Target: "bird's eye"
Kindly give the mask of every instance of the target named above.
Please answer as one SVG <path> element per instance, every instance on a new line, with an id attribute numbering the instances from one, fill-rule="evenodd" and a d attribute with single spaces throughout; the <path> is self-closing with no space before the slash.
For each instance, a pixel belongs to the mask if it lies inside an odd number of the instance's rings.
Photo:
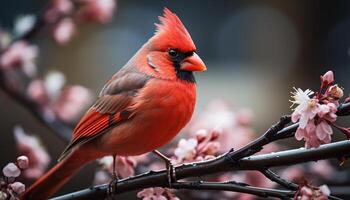
<path id="1" fill-rule="evenodd" d="M 168 52 L 168 53 L 172 58 L 176 58 L 180 55 L 179 54 L 176 50 L 172 49 L 171 48 Z"/>

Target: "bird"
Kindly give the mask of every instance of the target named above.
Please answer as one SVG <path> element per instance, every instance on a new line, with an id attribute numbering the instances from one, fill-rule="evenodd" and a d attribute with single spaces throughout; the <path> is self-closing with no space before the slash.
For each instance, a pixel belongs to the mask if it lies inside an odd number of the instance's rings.
<path id="1" fill-rule="evenodd" d="M 160 23 L 155 23 L 156 29 L 154 34 L 135 54 L 127 63 L 106 82 L 96 100 L 81 119 L 75 128 L 70 142 L 63 152 L 57 164 L 27 189 L 19 199 L 47 199 L 60 189 L 67 181 L 85 165 L 97 159 L 107 155 L 118 156 L 132 156 L 139 155 L 149 152 L 153 152 L 167 162 L 167 169 L 171 168 L 171 161 L 157 150 L 172 140 L 190 120 L 194 111 L 196 100 L 196 81 L 193 72 L 201 72 L 207 69 L 202 59 L 198 56 L 196 47 L 189 33 L 177 15 L 165 7 L 162 16 L 158 16 Z M 112 173 L 115 177 L 115 169 Z"/>

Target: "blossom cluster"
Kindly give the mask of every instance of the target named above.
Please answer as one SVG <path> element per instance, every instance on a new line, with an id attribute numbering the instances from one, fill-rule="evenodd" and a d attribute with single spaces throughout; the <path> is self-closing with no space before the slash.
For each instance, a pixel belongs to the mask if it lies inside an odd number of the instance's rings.
<path id="1" fill-rule="evenodd" d="M 310 184 L 306 183 L 304 183 L 304 185 L 298 188 L 300 189 L 297 191 L 294 199 L 301 200 L 328 200 L 328 196 L 330 195 L 330 191 L 327 185 L 323 185 L 319 187 L 311 186 Z"/>
<path id="2" fill-rule="evenodd" d="M 156 188 L 148 188 L 143 190 L 137 194 L 138 199 L 139 198 L 141 198 L 144 200 L 179 200 L 179 198 L 174 195 L 169 189 L 158 187 L 154 187 Z"/>
<path id="3" fill-rule="evenodd" d="M 331 125 L 333 125 L 337 118 L 336 112 L 339 105 L 339 101 L 343 96 L 343 89 L 336 84 L 334 84 L 334 76 L 332 71 L 329 71 L 322 76 L 321 77 L 321 85 L 320 90 L 316 93 L 308 89 L 304 91 L 299 88 L 298 89 L 294 88 L 296 92 L 292 92 L 293 96 L 292 95 L 293 100 L 291 101 L 293 104 L 297 104 L 297 106 L 292 114 L 292 122 L 299 122 L 299 126 L 294 137 L 298 140 L 305 140 L 305 147 L 309 148 L 313 147 L 317 147 L 323 144 L 330 143 L 333 132 Z"/>
<path id="4" fill-rule="evenodd" d="M 15 139 L 18 153 L 20 155 L 25 155 L 28 159 L 29 157 L 30 162 L 27 166 L 25 171 L 23 173 L 24 177 L 31 180 L 35 180 L 41 177 L 45 172 L 51 160 L 51 159 L 49 155 L 46 151 L 38 138 L 34 136 L 25 133 L 22 127 L 18 126 L 16 126 L 14 130 Z"/>
<path id="5" fill-rule="evenodd" d="M 46 117 L 50 118 L 54 118 L 56 116 L 61 120 L 68 123 L 76 121 L 79 117 L 82 112 L 91 104 L 93 100 L 93 96 L 90 91 L 86 88 L 82 86 L 76 85 L 69 85 L 65 86 L 66 79 L 63 73 L 55 71 L 49 73 L 42 79 L 38 78 L 31 81 L 27 89 L 27 94 L 28 98 L 35 102 L 39 105 Z"/>
<path id="6" fill-rule="evenodd" d="M 195 133 L 195 138 L 185 139 L 181 139 L 178 143 L 177 147 L 174 151 L 174 159 L 176 163 L 181 164 L 179 163 L 198 161 L 210 159 L 215 157 L 215 155 L 219 152 L 220 144 L 218 141 L 218 138 L 220 134 L 217 130 L 209 131 L 205 129 L 200 129 Z"/>
<path id="7" fill-rule="evenodd" d="M 22 182 L 16 181 L 16 178 L 20 176 L 23 171 L 23 170 L 27 169 L 29 165 L 29 161 L 28 157 L 24 156 L 19 156 L 16 162 L 12 162 L 7 164 L 2 170 L 3 174 L 3 176 L 0 180 L 0 200 L 7 200 L 5 199 L 17 200 L 20 194 L 24 192 L 25 190 L 25 186 Z"/>
<path id="8" fill-rule="evenodd" d="M 111 20 L 116 6 L 116 0 L 80 0 L 74 2 L 70 0 L 52 0 L 50 8 L 46 11 L 45 15 L 45 19 L 48 23 L 55 24 L 52 30 L 52 35 L 55 41 L 60 44 L 64 44 L 69 41 L 76 31 L 76 27 L 77 23 L 85 22 L 89 22 L 106 23 Z"/>

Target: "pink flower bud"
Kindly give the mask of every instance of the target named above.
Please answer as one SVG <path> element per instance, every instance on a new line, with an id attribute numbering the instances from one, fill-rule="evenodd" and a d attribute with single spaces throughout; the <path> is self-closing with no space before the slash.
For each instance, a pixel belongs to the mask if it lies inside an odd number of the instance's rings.
<path id="1" fill-rule="evenodd" d="M 206 129 L 201 129 L 199 130 L 195 133 L 197 141 L 200 142 L 206 138 L 209 133 L 208 132 Z"/>
<path id="2" fill-rule="evenodd" d="M 58 23 L 53 32 L 53 36 L 56 42 L 60 44 L 64 44 L 68 42 L 71 38 L 75 31 L 75 24 L 74 24 L 72 19 L 68 18 L 64 18 L 66 19 L 63 19 Z"/>
<path id="3" fill-rule="evenodd" d="M 27 156 L 21 156 L 17 158 L 17 164 L 20 169 L 25 169 L 27 168 L 29 164 L 29 160 Z"/>
<path id="4" fill-rule="evenodd" d="M 7 177 L 17 177 L 19 176 L 21 172 L 19 168 L 13 163 L 10 163 L 6 165 L 3 169 L 3 174 Z"/>
<path id="5" fill-rule="evenodd" d="M 330 87 L 329 88 L 326 93 L 326 94 L 332 98 L 336 99 L 340 99 L 344 95 L 343 90 L 339 87 L 337 86 L 339 85 L 334 85 Z"/>
<path id="6" fill-rule="evenodd" d="M 20 194 L 24 192 L 25 190 L 25 185 L 23 183 L 19 182 L 15 182 L 11 184 L 10 185 L 11 189 L 17 194 Z"/>
<path id="7" fill-rule="evenodd" d="M 332 71 L 330 71 L 326 72 L 323 76 L 321 76 L 322 85 L 324 86 L 327 86 L 333 83 L 334 81 L 334 75 Z"/>

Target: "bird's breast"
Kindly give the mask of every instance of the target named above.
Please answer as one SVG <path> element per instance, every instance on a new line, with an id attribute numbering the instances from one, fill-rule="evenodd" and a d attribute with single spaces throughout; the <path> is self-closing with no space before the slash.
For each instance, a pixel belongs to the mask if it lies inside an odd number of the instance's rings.
<path id="1" fill-rule="evenodd" d="M 149 81 L 145 87 L 141 90 L 135 99 L 135 103 L 134 108 L 135 112 L 132 117 L 128 122 L 124 123 L 112 130 L 109 140 L 111 148 L 115 148 L 116 153 L 119 155 L 136 155 L 148 152 L 158 148 L 166 144 L 177 135 L 182 128 L 188 123 L 192 116 L 194 110 L 196 98 L 196 88 L 195 84 L 181 81 L 171 81 L 156 79 L 154 79 Z"/>

